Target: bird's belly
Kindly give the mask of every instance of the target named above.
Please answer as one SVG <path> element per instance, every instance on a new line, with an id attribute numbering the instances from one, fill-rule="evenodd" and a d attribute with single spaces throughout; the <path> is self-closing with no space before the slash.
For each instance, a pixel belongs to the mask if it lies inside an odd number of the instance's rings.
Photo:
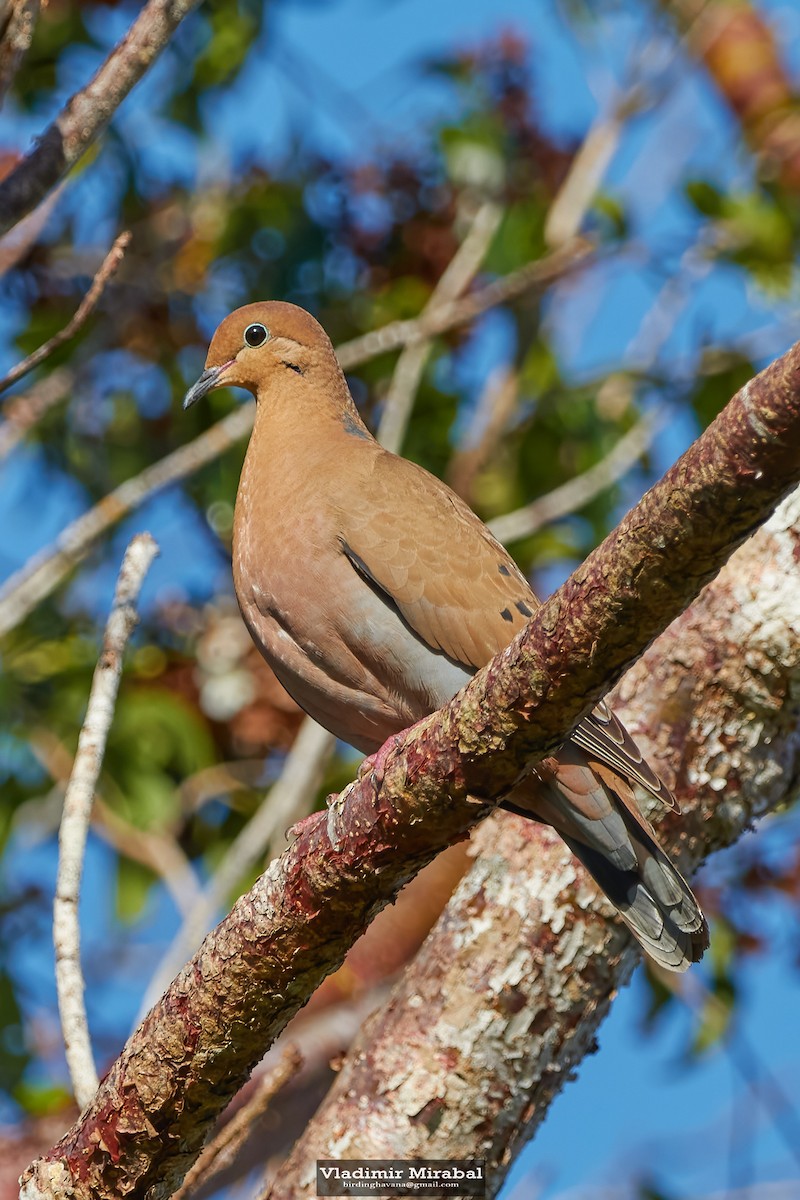
<path id="1" fill-rule="evenodd" d="M 284 687 L 302 708 L 336 736 L 366 753 L 373 753 L 389 737 L 445 703 L 466 683 L 473 673 L 436 652 L 414 634 L 394 608 L 368 586 L 360 586 L 356 592 L 336 589 L 313 595 L 306 591 L 301 604 L 280 603 L 282 598 L 256 588 L 239 597 L 243 616 L 256 644 Z"/>

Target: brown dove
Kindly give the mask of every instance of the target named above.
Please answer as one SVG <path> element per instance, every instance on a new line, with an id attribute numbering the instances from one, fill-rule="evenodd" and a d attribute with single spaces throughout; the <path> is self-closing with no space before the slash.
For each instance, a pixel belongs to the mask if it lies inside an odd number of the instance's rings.
<path id="1" fill-rule="evenodd" d="M 445 484 L 417 465 L 384 450 L 362 423 L 327 335 L 312 315 L 286 302 L 262 302 L 241 307 L 223 321 L 212 338 L 204 372 L 185 397 L 184 408 L 219 386 L 244 387 L 257 398 L 256 417 L 236 500 L 233 543 L 234 583 L 243 618 L 258 648 L 294 701 L 338 738 L 371 755 L 389 738 L 444 704 L 523 627 L 539 603 L 524 575 L 482 522 Z M 655 842 L 653 832 L 637 808 L 634 785 L 672 805 L 671 794 L 640 754 L 633 740 L 603 703 L 576 730 L 555 757 L 541 761 L 505 799 L 506 808 L 552 825 L 601 887 L 648 954 L 665 968 L 681 971 L 701 957 L 708 941 L 707 924 L 688 885 Z"/>

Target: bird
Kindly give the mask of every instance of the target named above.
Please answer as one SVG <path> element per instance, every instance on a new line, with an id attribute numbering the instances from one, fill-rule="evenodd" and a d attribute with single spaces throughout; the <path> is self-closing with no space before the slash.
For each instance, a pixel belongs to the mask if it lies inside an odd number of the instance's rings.
<path id="1" fill-rule="evenodd" d="M 383 448 L 363 423 L 328 335 L 310 312 L 287 302 L 272 300 L 246 304 L 225 317 L 211 339 L 204 370 L 183 399 L 186 409 L 218 387 L 243 387 L 256 398 L 256 413 L 235 502 L 232 551 L 234 585 L 242 617 L 259 651 L 297 704 L 337 738 L 372 756 L 392 737 L 445 704 L 522 629 L 540 603 L 516 562 L 463 500 L 426 469 Z M 598 884 L 649 957 L 667 970 L 681 972 L 700 959 L 708 943 L 708 926 L 692 890 L 659 845 L 638 804 L 635 787 L 674 807 L 674 798 L 608 706 L 601 701 L 555 754 L 534 765 L 503 800 L 502 807 L 552 826 Z"/>

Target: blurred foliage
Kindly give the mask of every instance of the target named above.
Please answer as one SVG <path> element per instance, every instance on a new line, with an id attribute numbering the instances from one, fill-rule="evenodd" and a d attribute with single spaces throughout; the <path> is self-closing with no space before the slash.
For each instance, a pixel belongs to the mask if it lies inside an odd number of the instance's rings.
<path id="1" fill-rule="evenodd" d="M 198 374 L 214 324 L 236 305 L 261 297 L 282 297 L 313 309 L 336 343 L 421 311 L 458 245 L 476 205 L 489 194 L 503 203 L 504 219 L 482 269 L 488 279 L 543 255 L 545 219 L 577 146 L 553 132 L 544 109 L 532 46 L 513 32 L 420 65 L 420 76 L 448 88 L 448 113 L 418 130 L 412 144 L 379 136 L 361 155 L 335 155 L 313 140 L 299 138 L 283 158 L 252 147 L 225 154 L 209 132 L 209 114 L 241 92 L 248 73 L 270 62 L 270 28 L 281 6 L 256 0 L 208 0 L 181 29 L 162 61 L 65 192 L 43 234 L 0 280 L 0 300 L 14 321 L 8 361 L 32 350 L 67 322 L 104 255 L 95 233 L 131 228 L 133 243 L 95 318 L 39 374 L 61 363 L 73 374 L 69 402 L 51 411 L 29 438 L 29 477 L 57 505 L 85 507 L 224 416 L 235 400 L 219 391 L 183 415 L 176 401 Z M 100 787 L 104 803 L 128 826 L 170 839 L 205 879 L 252 814 L 293 738 L 301 717 L 241 632 L 226 565 L 242 447 L 236 447 L 159 500 L 152 509 L 154 530 L 178 520 L 188 548 L 168 564 L 172 582 L 148 605 L 128 659 Z M 757 356 L 712 322 L 696 321 L 689 350 L 629 374 L 630 386 L 611 395 L 601 388 L 606 374 L 625 371 L 624 347 L 611 346 L 603 370 L 577 371 L 566 353 L 583 334 L 553 318 L 576 284 L 507 303 L 476 327 L 438 337 L 419 391 L 404 451 L 440 476 L 485 434 L 480 417 L 483 384 L 473 365 L 497 338 L 518 381 L 518 398 L 472 481 L 467 499 L 487 518 L 531 501 L 599 462 L 659 393 L 691 431 L 703 427 L 752 373 Z M 32 842 L 54 848 L 64 779 L 80 728 L 121 543 L 95 549 L 73 583 L 40 606 L 1 647 L 0 834 L 9 867 L 0 917 L 5 945 L 20 936 L 21 914 L 46 928 L 51 892 L 20 852 Z M 677 195 L 712 264 L 777 302 L 793 292 L 800 223 L 796 196 L 754 167 L 746 188 L 708 166 L 708 175 L 680 178 Z M 139 9 L 137 4 L 50 0 L 12 98 L 17 114 L 42 120 L 94 68 Z M 34 1005 L 11 955 L 0 956 L 0 1089 L 7 1102 L 35 1114 L 64 1101 L 60 1056 L 37 1042 Z M 577 512 L 512 547 L 526 572 L 565 571 L 603 537 L 632 493 L 627 483 L 611 487 Z M 763 944 L 711 889 L 708 899 L 716 920 L 708 1009 L 697 1020 L 692 1051 L 700 1054 L 725 1036 L 735 1002 L 737 965 Z M 168 905 L 155 866 L 126 855 L 119 839 L 111 849 L 108 940 L 129 946 Z M 617 264 L 641 251 L 642 225 L 623 188 L 600 192 L 586 220 L 610 276 L 586 272 L 576 285 L 598 296 L 597 320 L 605 316 L 604 288 Z M 741 853 L 737 895 L 773 889 L 798 913 L 800 862 L 764 868 L 750 847 Z M 353 394 L 374 427 L 391 377 L 395 356 L 385 355 L 353 373 Z M 649 298 L 678 261 L 674 245 L 664 257 L 657 246 L 642 267 Z M 352 777 L 353 758 L 341 752 L 328 773 L 318 801 Z M 565 11 L 583 37 L 595 7 L 571 2 Z M 201 561 L 207 588 L 182 579 L 191 559 Z M 28 557 L 24 529 L 9 555 L 9 569 Z M 653 980 L 652 1018 L 672 998 Z M 7 166 L 17 147 L 0 146 L 0 159 Z M 178 922 L 171 909 L 162 941 Z"/>

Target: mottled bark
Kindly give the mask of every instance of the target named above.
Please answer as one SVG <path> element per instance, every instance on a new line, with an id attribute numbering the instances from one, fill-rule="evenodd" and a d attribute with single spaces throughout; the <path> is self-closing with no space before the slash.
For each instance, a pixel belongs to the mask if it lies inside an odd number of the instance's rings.
<path id="1" fill-rule="evenodd" d="M 212 1122 L 279 1032 L 379 910 L 444 846 L 463 837 L 528 764 L 552 751 L 640 652 L 692 599 L 738 543 L 760 523 L 800 475 L 800 346 L 795 347 L 738 393 L 719 418 L 538 613 L 523 632 L 446 707 L 397 738 L 374 768 L 333 802 L 327 814 L 317 814 L 304 823 L 295 842 L 213 932 L 127 1044 L 77 1125 L 28 1174 L 24 1197 L 62 1195 L 69 1185 L 74 1197 L 167 1197 L 196 1155 Z"/>
<path id="2" fill-rule="evenodd" d="M 313 1196 L 316 1158 L 480 1157 L 487 1160 L 491 1195 L 496 1192 L 513 1157 L 542 1121 L 550 1102 L 594 1043 L 596 1030 L 639 953 L 620 926 L 607 922 L 608 906 L 554 832 L 501 812 L 484 822 L 472 838 L 478 858 L 401 982 L 360 1034 L 326 1100 L 267 1194 L 271 1200 Z M 708 851 L 734 841 L 753 818 L 794 798 L 800 785 L 800 494 L 795 492 L 766 526 L 738 552 L 713 584 L 658 640 L 621 683 L 614 706 L 643 749 L 674 787 L 684 815 L 668 814 L 659 825 L 660 838 L 690 871 Z"/>

